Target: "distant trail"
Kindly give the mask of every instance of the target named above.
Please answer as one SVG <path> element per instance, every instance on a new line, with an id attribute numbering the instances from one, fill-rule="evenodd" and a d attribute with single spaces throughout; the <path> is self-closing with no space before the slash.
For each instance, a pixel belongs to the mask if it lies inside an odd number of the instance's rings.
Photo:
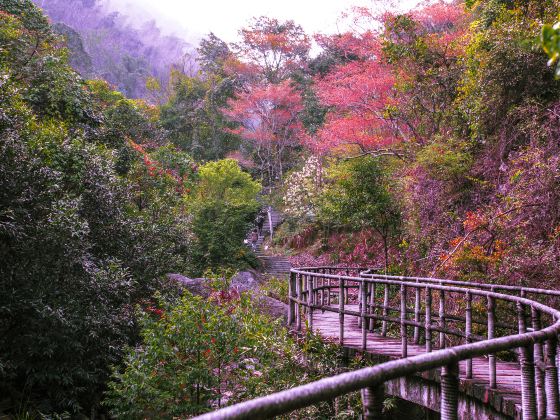
<path id="1" fill-rule="evenodd" d="M 272 222 L 272 228 L 273 236 L 276 229 L 285 219 L 283 214 L 271 208 L 270 213 L 270 219 L 267 215 L 261 234 L 258 238 L 255 248 L 255 254 L 262 264 L 263 268 L 263 273 L 275 277 L 287 277 L 292 265 L 286 256 L 272 255 L 267 254 L 264 248 L 264 241 L 267 236 L 270 237 L 271 227 L 270 222 Z"/>

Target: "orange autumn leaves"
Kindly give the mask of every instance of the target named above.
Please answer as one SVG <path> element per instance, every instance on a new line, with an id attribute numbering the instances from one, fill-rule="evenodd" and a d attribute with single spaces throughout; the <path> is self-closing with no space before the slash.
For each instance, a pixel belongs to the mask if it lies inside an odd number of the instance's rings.
<path id="1" fill-rule="evenodd" d="M 463 222 L 464 234 L 455 238 L 449 242 L 450 250 L 446 252 L 442 252 L 439 257 L 440 263 L 438 268 L 447 273 L 457 276 L 464 271 L 472 271 L 476 277 L 477 274 L 486 274 L 491 271 L 498 269 L 507 249 L 507 245 L 505 241 L 498 239 L 496 231 L 498 227 L 493 225 L 494 219 L 490 219 L 480 211 L 467 211 Z"/>

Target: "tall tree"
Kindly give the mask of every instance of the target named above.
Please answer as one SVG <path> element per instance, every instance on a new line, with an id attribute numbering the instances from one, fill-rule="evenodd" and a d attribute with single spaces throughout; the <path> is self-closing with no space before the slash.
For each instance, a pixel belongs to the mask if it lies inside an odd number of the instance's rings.
<path id="1" fill-rule="evenodd" d="M 239 124 L 239 128 L 234 131 L 254 147 L 254 153 L 260 166 L 260 170 L 268 184 L 272 184 L 282 179 L 285 169 L 287 156 L 292 148 L 298 145 L 303 131 L 303 127 L 299 118 L 299 114 L 303 108 L 300 94 L 293 89 L 287 80 L 278 84 L 268 84 L 261 86 L 248 87 L 246 91 L 238 94 L 237 98 L 229 101 L 230 108 L 224 111 L 228 117 Z"/>
<path id="2" fill-rule="evenodd" d="M 276 19 L 262 16 L 253 20 L 250 26 L 240 30 L 242 41 L 234 45 L 237 52 L 241 58 L 255 66 L 262 77 L 270 83 L 277 83 L 289 77 L 290 72 L 306 64 L 310 47 L 310 40 L 301 27 L 290 20 L 281 22 Z"/>

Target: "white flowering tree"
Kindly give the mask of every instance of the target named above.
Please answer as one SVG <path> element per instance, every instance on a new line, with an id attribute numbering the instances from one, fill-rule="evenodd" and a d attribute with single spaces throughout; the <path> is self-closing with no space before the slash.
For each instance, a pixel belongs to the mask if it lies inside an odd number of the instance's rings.
<path id="1" fill-rule="evenodd" d="M 315 200 L 318 196 L 321 190 L 322 178 L 322 164 L 321 159 L 315 156 L 311 156 L 306 161 L 301 170 L 293 172 L 288 176 L 285 182 L 285 193 L 283 197 L 283 201 L 285 206 L 285 213 L 295 218 L 307 218 L 315 216 Z"/>

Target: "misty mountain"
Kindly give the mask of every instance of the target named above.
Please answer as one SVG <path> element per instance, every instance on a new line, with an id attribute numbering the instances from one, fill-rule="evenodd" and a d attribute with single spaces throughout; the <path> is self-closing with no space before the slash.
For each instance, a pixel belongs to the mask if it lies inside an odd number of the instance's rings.
<path id="1" fill-rule="evenodd" d="M 131 19 L 121 13 L 113 11 L 108 7 L 107 0 L 33 0 L 51 18 L 55 30 L 66 38 L 66 42 L 71 54 L 70 60 L 75 69 L 87 78 L 102 77 L 130 98 L 146 98 L 150 95 L 146 87 L 147 77 L 155 77 L 163 87 L 167 82 L 172 65 L 182 65 L 186 56 L 194 52 L 194 48 L 186 41 L 176 36 L 164 35 L 154 20 L 148 18 L 142 23 L 131 23 Z"/>

